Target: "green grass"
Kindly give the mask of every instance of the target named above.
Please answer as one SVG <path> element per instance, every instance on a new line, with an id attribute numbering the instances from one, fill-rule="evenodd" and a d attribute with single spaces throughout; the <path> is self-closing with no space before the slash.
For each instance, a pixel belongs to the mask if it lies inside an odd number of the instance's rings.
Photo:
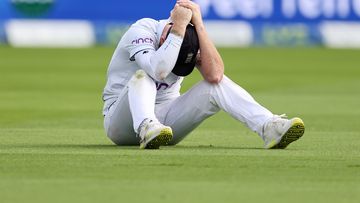
<path id="1" fill-rule="evenodd" d="M 70 49 L 16 49 L 0 46 L 0 202 L 150 202 L 302 202 L 342 202 L 347 203 L 360 202 L 360 52 L 356 50 L 329 50 L 320 48 L 302 49 L 220 49 L 226 64 L 226 74 L 246 89 L 262 104 L 277 114 L 287 113 L 289 117 L 301 116 L 306 123 L 306 132 L 303 138 L 292 144 L 285 150 L 264 150 L 262 141 L 258 136 L 222 112 L 209 119 L 177 146 L 163 148 L 157 151 L 142 151 L 134 147 L 116 147 L 109 141 L 103 131 L 101 110 L 102 106 L 101 95 L 105 81 L 106 69 L 114 48 Z M 184 91 L 200 79 L 199 73 L 195 73 L 185 81 Z"/>

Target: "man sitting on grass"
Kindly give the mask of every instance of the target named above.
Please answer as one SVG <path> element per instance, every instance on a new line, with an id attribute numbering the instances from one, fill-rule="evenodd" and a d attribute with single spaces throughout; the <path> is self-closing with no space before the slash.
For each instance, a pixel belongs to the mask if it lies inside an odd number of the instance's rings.
<path id="1" fill-rule="evenodd" d="M 108 69 L 108 79 L 103 93 L 104 105 L 103 113 L 105 130 L 109 138 L 118 145 L 140 145 L 140 149 L 157 149 L 162 145 L 175 145 L 183 139 L 203 121 L 219 111 L 223 110 L 255 132 L 265 141 L 265 148 L 285 148 L 292 142 L 300 138 L 304 132 L 304 123 L 300 118 L 286 119 L 281 116 L 275 115 L 255 101 L 248 92 L 224 75 L 224 65 L 222 59 L 214 45 L 209 38 L 203 22 L 199 6 L 190 0 L 178 0 L 174 7 L 168 20 L 142 19 L 133 24 L 121 39 L 114 53 Z M 184 94 L 180 96 L 180 86 L 183 78 L 191 73 L 196 65 L 204 80 L 194 86 Z"/>

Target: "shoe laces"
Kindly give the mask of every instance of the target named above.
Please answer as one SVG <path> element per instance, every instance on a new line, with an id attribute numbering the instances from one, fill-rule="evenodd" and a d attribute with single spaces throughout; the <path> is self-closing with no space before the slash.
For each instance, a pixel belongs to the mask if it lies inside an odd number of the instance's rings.
<path id="1" fill-rule="evenodd" d="M 281 119 L 286 118 L 287 118 L 287 115 L 286 114 L 282 114 L 280 115 L 276 115 L 273 117 Z"/>
<path id="2" fill-rule="evenodd" d="M 265 129 L 269 128 L 273 128 L 278 129 L 278 128 L 283 126 L 284 124 L 284 119 L 288 118 L 287 117 L 286 114 L 283 114 L 279 115 L 274 115 L 273 118 L 266 123 L 263 128 L 263 133 L 265 130 Z"/>
<path id="3" fill-rule="evenodd" d="M 141 130 L 147 125 L 152 122 L 154 121 L 148 118 L 147 118 L 143 120 L 139 126 L 137 132 L 139 132 L 135 134 L 137 135 L 135 136 L 140 137 Z"/>
<path id="4" fill-rule="evenodd" d="M 280 125 L 283 126 L 284 122 L 284 118 L 285 119 L 287 118 L 286 114 L 282 114 L 280 115 L 275 115 L 274 117 L 269 123 L 270 126 L 277 127 Z"/>

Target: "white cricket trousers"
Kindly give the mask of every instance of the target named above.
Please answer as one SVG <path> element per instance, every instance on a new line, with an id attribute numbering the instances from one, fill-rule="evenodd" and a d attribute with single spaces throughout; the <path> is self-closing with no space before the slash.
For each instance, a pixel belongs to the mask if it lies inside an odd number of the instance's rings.
<path id="1" fill-rule="evenodd" d="M 154 81 L 144 72 L 139 76 L 138 71 L 130 81 L 127 87 L 123 89 L 115 103 L 110 108 L 104 119 L 104 124 L 105 130 L 109 138 L 117 145 L 138 145 L 140 140 L 136 135 L 136 131 L 141 122 L 146 118 L 156 119 L 163 124 L 172 128 L 173 132 L 173 138 L 169 144 L 174 145 L 178 143 L 183 139 L 203 121 L 207 118 L 222 110 L 226 112 L 234 118 L 243 123 L 249 128 L 261 136 L 264 123 L 274 116 L 271 112 L 256 102 L 250 94 L 238 85 L 225 76 L 219 84 L 212 84 L 205 81 L 200 81 L 184 94 L 176 98 L 159 104 L 155 104 L 156 92 L 156 87 Z"/>

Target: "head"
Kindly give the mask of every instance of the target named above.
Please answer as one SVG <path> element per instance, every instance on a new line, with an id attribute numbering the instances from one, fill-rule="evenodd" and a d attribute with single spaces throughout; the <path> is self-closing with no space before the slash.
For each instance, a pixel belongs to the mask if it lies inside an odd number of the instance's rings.
<path id="1" fill-rule="evenodd" d="M 189 24 L 186 29 L 185 35 L 179 53 L 178 58 L 174 67 L 172 71 L 175 75 L 182 76 L 186 76 L 190 74 L 193 70 L 195 66 L 196 62 L 196 58 L 199 48 L 199 41 L 197 33 L 195 27 L 191 24 Z M 172 27 L 172 23 L 169 23 L 165 25 L 160 38 L 160 42 L 159 47 L 163 44 L 167 37 L 170 33 Z"/>

